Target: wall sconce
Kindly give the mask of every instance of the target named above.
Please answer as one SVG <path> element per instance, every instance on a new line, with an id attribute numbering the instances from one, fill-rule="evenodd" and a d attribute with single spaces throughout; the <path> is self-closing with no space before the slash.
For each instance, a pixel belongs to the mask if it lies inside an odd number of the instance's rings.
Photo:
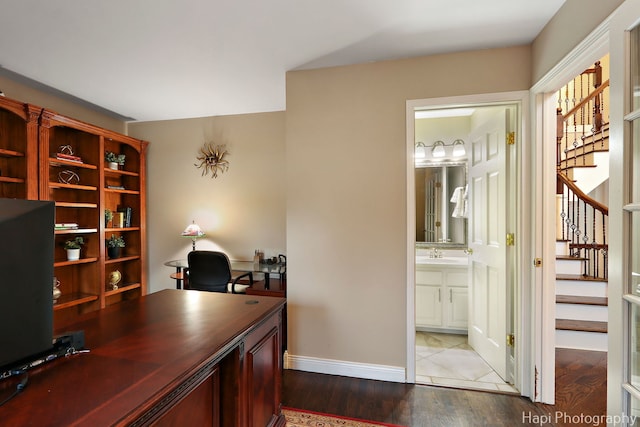
<path id="1" fill-rule="evenodd" d="M 181 236 L 193 239 L 192 240 L 192 250 L 195 251 L 196 249 L 196 239 L 200 238 L 205 236 L 205 234 L 197 224 L 193 221 L 191 225 L 190 223 L 181 234 Z"/>
<path id="2" fill-rule="evenodd" d="M 446 156 L 446 147 L 452 146 L 452 157 L 463 157 L 466 153 L 465 144 L 462 139 L 457 139 L 451 144 L 445 144 L 443 141 L 439 140 L 435 142 L 431 145 L 427 145 L 422 142 L 417 142 L 415 148 L 415 153 L 414 155 L 416 160 L 421 160 L 426 158 L 426 148 L 431 148 L 431 156 L 434 158 L 442 158 Z"/>

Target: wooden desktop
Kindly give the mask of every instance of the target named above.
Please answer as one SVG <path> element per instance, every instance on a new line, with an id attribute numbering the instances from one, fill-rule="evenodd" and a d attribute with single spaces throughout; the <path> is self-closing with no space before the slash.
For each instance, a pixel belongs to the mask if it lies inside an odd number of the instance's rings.
<path id="1" fill-rule="evenodd" d="M 284 299 L 251 295 L 238 295 L 178 290 L 165 290 L 136 299 L 122 302 L 98 311 L 89 313 L 66 331 L 81 330 L 85 332 L 85 346 L 90 352 L 57 359 L 30 370 L 27 388 L 0 408 L 0 420 L 8 425 L 69 426 L 73 425 L 116 426 L 148 426 L 189 425 L 222 427 L 233 426 L 247 427 L 284 426 L 285 421 L 280 412 L 282 359 L 281 348 Z M 9 395 L 20 378 L 11 378 L 0 382 L 0 394 Z"/>

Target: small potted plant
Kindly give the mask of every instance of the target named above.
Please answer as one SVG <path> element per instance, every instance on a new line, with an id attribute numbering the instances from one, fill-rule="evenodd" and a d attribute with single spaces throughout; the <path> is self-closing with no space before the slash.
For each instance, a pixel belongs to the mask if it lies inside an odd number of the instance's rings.
<path id="1" fill-rule="evenodd" d="M 72 261 L 80 259 L 80 251 L 81 247 L 84 243 L 84 240 L 82 236 L 76 236 L 73 240 L 68 240 L 64 243 L 64 247 L 67 252 L 67 260 Z"/>
<path id="2" fill-rule="evenodd" d="M 115 154 L 115 153 L 111 151 L 107 151 L 106 153 L 105 151 L 105 160 L 108 164 L 108 167 L 111 169 L 117 170 L 119 165 L 122 166 L 125 164 L 125 155 L 123 154 Z"/>
<path id="3" fill-rule="evenodd" d="M 125 242 L 123 237 L 112 234 L 110 238 L 106 242 L 107 246 L 107 250 L 109 258 L 112 259 L 119 258 L 121 253 L 121 248 L 125 248 Z"/>
<path id="4" fill-rule="evenodd" d="M 113 212 L 109 209 L 105 209 L 104 213 L 105 215 L 105 227 L 107 226 L 110 221 L 112 221 L 113 217 Z"/>

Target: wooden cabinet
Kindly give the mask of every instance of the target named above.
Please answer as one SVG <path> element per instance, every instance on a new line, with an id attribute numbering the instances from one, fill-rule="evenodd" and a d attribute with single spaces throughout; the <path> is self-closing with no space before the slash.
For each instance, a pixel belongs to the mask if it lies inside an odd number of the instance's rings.
<path id="1" fill-rule="evenodd" d="M 124 299 L 139 297 L 146 293 L 145 202 L 145 155 L 147 143 L 45 110 L 41 113 L 38 139 L 39 157 L 39 198 L 56 202 L 56 224 L 62 224 L 55 230 L 55 276 L 60 283 L 61 296 L 54 306 L 54 324 L 58 327 L 72 321 L 78 314 L 99 309 Z M 123 237 L 126 245 L 122 257 L 115 259 L 108 259 L 105 240 L 113 234 Z M 84 238 L 80 259 L 68 262 L 63 244 L 78 236 Z M 106 168 L 105 151 L 112 151 L 126 155 L 124 168 L 117 170 Z M 106 224 L 105 209 L 115 212 L 129 208 L 129 222 L 121 224 Z M 117 283 L 111 279 L 120 277 Z"/>
<path id="2" fill-rule="evenodd" d="M 416 328 L 423 330 L 437 330 L 463 332 L 467 330 L 468 308 L 467 268 L 455 266 L 422 265 L 418 264 L 416 268 Z"/>

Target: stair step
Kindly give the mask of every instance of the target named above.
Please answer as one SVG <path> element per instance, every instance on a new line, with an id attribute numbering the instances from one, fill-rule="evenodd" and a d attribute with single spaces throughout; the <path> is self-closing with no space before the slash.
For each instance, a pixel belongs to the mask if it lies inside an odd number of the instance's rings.
<path id="1" fill-rule="evenodd" d="M 590 305 L 599 306 L 608 306 L 608 298 L 604 297 L 585 296 L 571 295 L 556 295 L 556 302 L 566 304 Z"/>
<path id="2" fill-rule="evenodd" d="M 608 350 L 607 334 L 605 333 L 586 332 L 563 330 L 556 330 L 555 333 L 556 348 L 566 348 L 593 351 L 600 351 L 607 352 Z"/>
<path id="3" fill-rule="evenodd" d="M 576 147 L 568 149 L 566 153 L 562 153 L 568 158 L 575 156 L 575 153 L 581 154 L 585 152 L 587 153 L 595 151 L 608 151 L 609 147 L 609 124 L 607 124 L 602 127 L 601 131 L 595 133 L 591 133 L 588 135 L 580 136 L 582 143 Z"/>
<path id="4" fill-rule="evenodd" d="M 607 282 L 599 281 L 589 281 L 567 280 L 556 280 L 555 290 L 556 295 L 575 295 L 595 297 L 607 297 L 608 295 Z"/>
<path id="5" fill-rule="evenodd" d="M 564 159 L 560 163 L 560 168 L 563 170 L 576 167 L 597 167 L 594 155 L 594 151 L 583 154 L 578 154 L 569 158 Z M 607 151 L 606 149 L 602 151 Z"/>
<path id="6" fill-rule="evenodd" d="M 589 164 L 572 164 L 568 165 L 565 165 L 560 168 L 563 172 L 564 171 L 568 178 L 573 180 L 574 179 L 572 175 L 571 174 L 571 170 L 573 169 L 586 168 L 597 168 L 597 165 Z"/>
<path id="7" fill-rule="evenodd" d="M 565 256 L 569 255 L 569 241 L 567 240 L 557 239 L 556 242 L 556 255 Z"/>
<path id="8" fill-rule="evenodd" d="M 556 280 L 578 281 L 593 282 L 607 282 L 607 279 L 588 276 L 585 276 L 581 274 L 556 274 Z"/>
<path id="9" fill-rule="evenodd" d="M 607 322 L 593 321 L 578 320 L 564 319 L 556 319 L 556 329 L 559 330 L 580 331 L 585 332 L 589 332 L 606 333 L 608 325 Z"/>
<path id="10" fill-rule="evenodd" d="M 583 270 L 585 258 L 569 256 L 567 255 L 556 255 L 556 273 L 561 274 L 580 275 Z"/>
<path id="11" fill-rule="evenodd" d="M 603 141 L 599 139 L 594 142 L 588 142 L 575 148 L 571 148 L 565 153 L 563 153 L 562 161 L 572 160 L 576 158 L 580 159 L 582 157 L 590 154 L 596 152 L 605 152 L 609 151 L 608 137 Z"/>

